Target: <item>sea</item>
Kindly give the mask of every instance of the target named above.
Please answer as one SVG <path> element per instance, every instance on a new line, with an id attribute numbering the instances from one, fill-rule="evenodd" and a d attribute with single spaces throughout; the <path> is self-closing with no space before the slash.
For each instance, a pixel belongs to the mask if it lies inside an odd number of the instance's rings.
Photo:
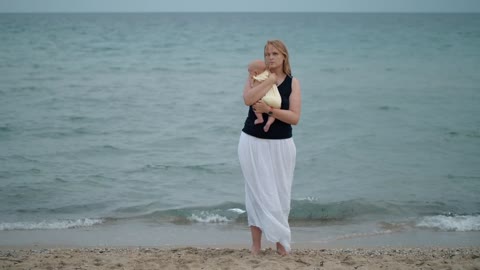
<path id="1" fill-rule="evenodd" d="M 301 120 L 293 129 L 297 158 L 292 194 L 290 220 L 293 244 L 336 245 L 480 245 L 480 14 L 456 13 L 62 13 L 1 13 L 0 18 L 0 246 L 31 245 L 139 245 L 163 246 L 188 245 L 248 245 L 250 237 L 244 205 L 244 182 L 237 155 L 238 140 L 248 111 L 241 98 L 249 61 L 262 58 L 266 40 L 280 39 L 288 46 L 293 76 L 300 81 L 302 100 Z"/>

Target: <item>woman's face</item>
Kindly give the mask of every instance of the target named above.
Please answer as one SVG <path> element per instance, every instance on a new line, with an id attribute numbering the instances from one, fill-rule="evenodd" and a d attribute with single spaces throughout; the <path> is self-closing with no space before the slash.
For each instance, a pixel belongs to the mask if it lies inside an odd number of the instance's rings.
<path id="1" fill-rule="evenodd" d="M 272 45 L 267 45 L 267 47 L 265 53 L 265 61 L 269 68 L 270 69 L 274 69 L 279 67 L 281 68 L 283 67 L 284 59 L 285 59 L 282 53 Z"/>

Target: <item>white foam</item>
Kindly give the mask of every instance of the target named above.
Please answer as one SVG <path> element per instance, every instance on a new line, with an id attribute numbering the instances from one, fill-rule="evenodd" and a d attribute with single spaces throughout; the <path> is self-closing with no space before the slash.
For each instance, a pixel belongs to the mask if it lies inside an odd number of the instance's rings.
<path id="1" fill-rule="evenodd" d="M 217 214 L 212 214 L 208 212 L 202 211 L 199 215 L 193 214 L 188 218 L 190 221 L 202 223 L 226 223 L 230 221 L 229 219 L 223 216 L 221 216 Z"/>
<path id="2" fill-rule="evenodd" d="M 480 216 L 463 215 L 453 216 L 435 215 L 437 216 L 431 216 L 425 217 L 416 224 L 417 227 L 426 228 L 436 229 L 444 231 L 457 231 L 461 232 L 472 231 L 480 231 Z"/>
<path id="3" fill-rule="evenodd" d="M 95 219 L 83 218 L 85 219 L 69 220 L 57 220 L 51 221 L 29 222 L 22 222 L 4 223 L 0 223 L 0 231 L 13 230 L 39 230 L 62 229 L 67 229 L 79 227 L 89 227 L 94 225 L 103 223 L 103 219 Z"/>
<path id="4" fill-rule="evenodd" d="M 319 200 L 317 197 L 307 196 L 309 197 L 300 198 L 297 200 L 301 201 L 316 202 Z"/>
<path id="5" fill-rule="evenodd" d="M 231 208 L 233 209 L 228 209 L 228 211 L 230 211 L 240 214 L 242 214 L 246 212 L 245 210 L 238 208 Z"/>

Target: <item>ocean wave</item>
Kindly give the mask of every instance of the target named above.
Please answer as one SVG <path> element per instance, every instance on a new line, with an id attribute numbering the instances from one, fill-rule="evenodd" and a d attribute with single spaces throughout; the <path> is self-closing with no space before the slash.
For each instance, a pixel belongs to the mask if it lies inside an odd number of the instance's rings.
<path id="1" fill-rule="evenodd" d="M 386 220 L 411 217 L 414 216 L 422 218 L 423 223 L 418 223 L 426 226 L 426 222 L 430 222 L 430 226 L 434 227 L 433 219 L 428 219 L 429 216 L 444 217 L 441 213 L 445 213 L 444 209 L 449 207 L 446 205 L 438 206 L 439 203 L 431 202 L 426 203 L 414 202 L 407 203 L 378 201 L 374 202 L 360 199 L 335 202 L 323 202 L 314 197 L 308 197 L 300 200 L 292 200 L 289 219 L 292 224 L 303 225 L 327 225 L 333 223 L 354 223 L 369 220 Z M 244 204 L 229 202 L 221 204 L 207 207 L 196 207 L 172 209 L 150 212 L 140 218 L 153 219 L 157 221 L 162 221 L 178 223 L 190 223 L 194 222 L 207 223 L 247 223 L 247 218 L 246 209 Z M 458 223 L 456 230 L 479 230 L 480 224 L 480 217 L 476 215 L 472 216 L 466 216 L 459 215 L 452 217 L 445 217 L 446 220 L 451 219 Z M 412 224 L 408 223 L 410 227 L 416 227 L 416 221 Z M 466 225 L 460 225 L 465 218 Z M 400 228 L 389 228 L 392 230 L 397 230 Z M 467 227 L 469 223 L 472 227 Z"/>
<path id="2" fill-rule="evenodd" d="M 339 221 L 356 218 L 367 215 L 386 215 L 390 213 L 390 206 L 381 202 L 369 202 L 365 200 L 352 200 L 324 203 L 314 197 L 308 197 L 301 200 L 293 200 L 291 204 L 291 210 L 289 219 L 293 221 L 312 222 Z"/>
<path id="3" fill-rule="evenodd" d="M 193 214 L 189 217 L 187 219 L 193 222 L 204 223 L 227 223 L 231 221 L 231 220 L 224 216 L 215 213 L 211 213 L 207 211 L 203 211 L 197 214 Z"/>
<path id="4" fill-rule="evenodd" d="M 227 202 L 217 205 L 180 208 L 160 210 L 155 210 L 158 205 L 141 205 L 130 208 L 123 208 L 115 210 L 116 216 L 111 218 L 145 219 L 157 222 L 171 222 L 176 224 L 201 223 L 246 223 L 247 219 L 245 204 L 232 202 Z M 343 221 L 346 221 L 367 215 L 384 215 L 389 213 L 388 209 L 380 204 L 371 203 L 360 200 L 343 201 L 339 202 L 323 203 L 311 197 L 301 200 L 293 200 L 289 218 L 291 222 L 302 224 L 318 224 Z"/>
<path id="5" fill-rule="evenodd" d="M 247 212 L 246 211 L 242 209 L 238 208 L 233 208 L 231 209 L 227 209 L 227 213 L 228 212 L 234 213 L 238 215 L 232 215 L 230 214 L 224 215 L 218 214 L 220 213 L 206 211 L 202 211 L 199 213 L 193 214 L 189 217 L 187 219 L 193 222 L 200 223 L 228 223 L 234 221 L 239 216 L 236 216 L 241 215 Z"/>
<path id="6" fill-rule="evenodd" d="M 0 231 L 17 230 L 40 230 L 63 229 L 68 229 L 82 227 L 90 227 L 96 225 L 101 224 L 105 221 L 102 219 L 96 219 L 84 218 L 82 219 L 73 219 L 45 221 L 35 222 L 20 222 L 4 223 L 0 223 Z"/>
<path id="7" fill-rule="evenodd" d="M 480 215 L 437 215 L 433 216 L 429 216 L 423 217 L 418 223 L 417 221 L 416 227 L 429 229 L 433 229 L 443 231 L 455 231 L 459 232 L 476 231 L 480 231 Z"/>
<path id="8" fill-rule="evenodd" d="M 246 212 L 245 210 L 238 208 L 234 208 L 230 209 L 227 210 L 240 214 L 242 214 Z"/>
<path id="9" fill-rule="evenodd" d="M 121 218 L 136 219 L 142 219 L 153 220 L 157 222 L 171 222 L 176 224 L 201 223 L 222 223 L 235 222 L 244 215 L 245 211 L 242 204 L 231 202 L 226 202 L 221 204 L 207 207 L 192 207 L 173 209 L 159 210 L 148 213 L 144 213 L 140 215 L 131 215 L 125 218 L 125 209 L 122 209 L 121 214 L 124 216 Z M 135 210 L 141 211 L 138 206 Z"/>

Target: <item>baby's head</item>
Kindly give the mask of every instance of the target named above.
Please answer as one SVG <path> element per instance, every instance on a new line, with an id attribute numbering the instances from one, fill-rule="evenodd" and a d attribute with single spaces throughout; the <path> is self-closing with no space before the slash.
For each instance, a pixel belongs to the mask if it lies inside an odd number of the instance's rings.
<path id="1" fill-rule="evenodd" d="M 250 63 L 248 66 L 248 71 L 250 75 L 250 76 L 254 76 L 258 75 L 264 71 L 266 70 L 266 65 L 264 61 L 260 60 L 255 60 L 251 62 Z"/>

